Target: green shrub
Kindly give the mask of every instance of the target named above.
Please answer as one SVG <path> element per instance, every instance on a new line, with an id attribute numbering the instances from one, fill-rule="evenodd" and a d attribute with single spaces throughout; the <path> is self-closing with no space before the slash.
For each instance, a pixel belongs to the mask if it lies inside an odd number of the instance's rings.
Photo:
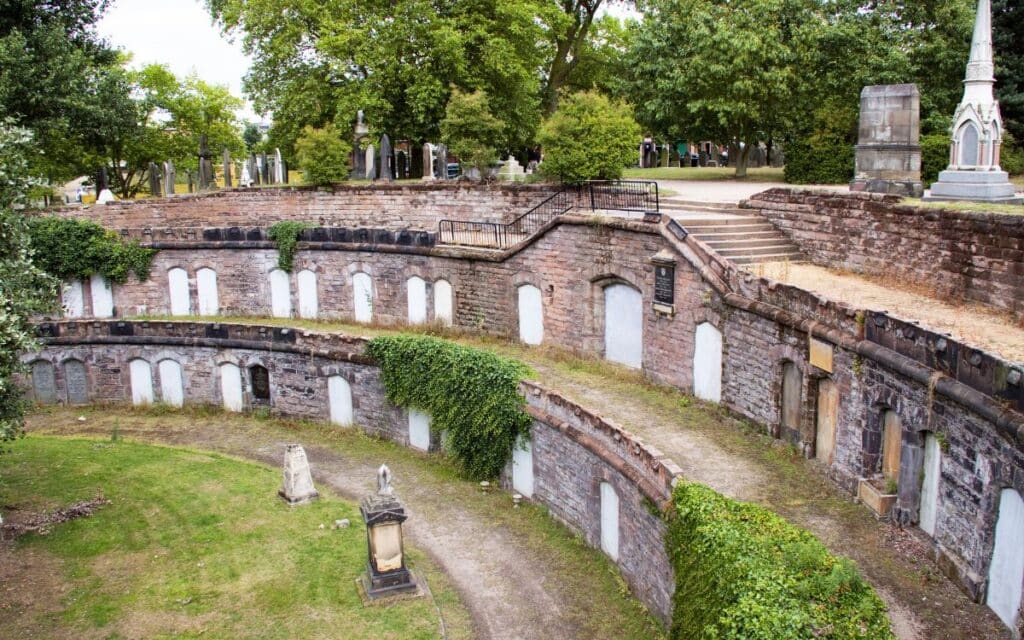
<path id="1" fill-rule="evenodd" d="M 545 175 L 573 184 L 595 179 L 619 179 L 624 168 L 636 161 L 641 131 L 628 106 L 622 102 L 613 102 L 603 95 L 587 91 L 562 98 L 557 111 L 541 126 L 537 139 L 544 149 L 544 159 L 541 168 Z"/>
<path id="2" fill-rule="evenodd" d="M 326 186 L 346 179 L 349 171 L 349 158 L 352 148 L 335 126 L 328 124 L 319 130 L 307 125 L 295 144 L 296 153 L 300 169 L 306 183 L 319 186 Z"/>
<path id="3" fill-rule="evenodd" d="M 833 133 L 824 133 L 791 140 L 785 145 L 785 157 L 784 178 L 787 183 L 802 184 L 840 184 L 849 182 L 853 179 L 855 165 L 854 148 L 844 137 Z"/>
<path id="4" fill-rule="evenodd" d="M 298 221 L 281 221 L 271 226 L 268 230 L 268 238 L 275 242 L 279 254 L 278 267 L 287 272 L 291 272 L 293 268 L 294 257 L 301 232 L 311 226 L 307 223 Z"/>
<path id="5" fill-rule="evenodd" d="M 731 500 L 702 485 L 680 481 L 673 493 L 674 509 L 668 514 L 667 550 L 677 577 L 671 633 L 672 640 L 804 640 L 811 637 L 833 640 L 894 640 L 882 601 L 862 579 L 850 560 L 832 556 L 814 536 L 761 507 Z"/>
<path id="6" fill-rule="evenodd" d="M 397 406 L 420 410 L 431 415 L 431 430 L 445 434 L 445 447 L 467 477 L 480 480 L 497 477 L 510 457 L 517 438 L 528 434 L 531 420 L 524 410 L 525 401 L 518 391 L 518 383 L 530 370 L 520 362 L 430 336 L 397 335 L 374 338 L 368 345 L 367 351 L 378 363 L 388 399 Z"/>
<path id="7" fill-rule="evenodd" d="M 922 181 L 926 186 L 936 181 L 939 173 L 947 168 L 949 163 L 951 141 L 949 135 L 945 133 L 934 133 L 921 136 L 920 143 L 922 153 L 921 164 L 921 175 Z"/>
<path id="8" fill-rule="evenodd" d="M 441 123 L 441 134 L 451 152 L 458 157 L 463 165 L 477 169 L 482 179 L 487 178 L 488 170 L 498 159 L 496 148 L 505 130 L 505 123 L 491 115 L 488 96 L 482 89 L 468 94 L 455 88 L 447 104 L 445 118 Z"/>
<path id="9" fill-rule="evenodd" d="M 1024 147 L 1019 143 L 1007 132 L 1005 132 L 1003 139 L 1000 157 L 1000 167 L 1011 175 L 1019 175 L 1024 174 Z"/>
<path id="10" fill-rule="evenodd" d="M 76 280 L 100 273 L 112 282 L 120 284 L 125 282 L 133 272 L 139 281 L 148 280 L 151 264 L 157 250 L 142 248 L 136 241 L 126 242 L 117 234 L 91 221 L 49 216 L 31 218 L 29 224 L 35 263 L 49 274 L 63 280 Z"/>

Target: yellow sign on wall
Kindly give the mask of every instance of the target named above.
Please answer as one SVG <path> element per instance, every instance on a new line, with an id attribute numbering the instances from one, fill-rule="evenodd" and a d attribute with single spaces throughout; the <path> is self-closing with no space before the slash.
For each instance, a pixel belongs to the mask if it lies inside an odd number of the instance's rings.
<path id="1" fill-rule="evenodd" d="M 834 350 L 833 345 L 827 342 L 819 340 L 811 336 L 809 339 L 809 357 L 811 365 L 830 373 L 833 373 L 833 354 Z"/>

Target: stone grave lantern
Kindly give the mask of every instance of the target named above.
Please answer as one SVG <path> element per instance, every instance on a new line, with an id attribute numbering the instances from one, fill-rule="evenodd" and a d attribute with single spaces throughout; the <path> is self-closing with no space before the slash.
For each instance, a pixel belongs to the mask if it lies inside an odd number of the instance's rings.
<path id="1" fill-rule="evenodd" d="M 378 471 L 378 490 L 375 495 L 364 498 L 360 505 L 361 514 L 366 524 L 368 552 L 368 568 L 362 579 L 367 597 L 372 600 L 391 595 L 419 591 L 412 572 L 405 565 L 402 524 L 407 518 L 404 508 L 393 492 L 391 485 L 391 471 L 383 464 Z"/>

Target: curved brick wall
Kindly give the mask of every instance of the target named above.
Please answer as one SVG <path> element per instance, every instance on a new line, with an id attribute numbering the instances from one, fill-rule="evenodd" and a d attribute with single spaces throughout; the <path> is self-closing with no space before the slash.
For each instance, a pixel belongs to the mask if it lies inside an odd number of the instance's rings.
<path id="1" fill-rule="evenodd" d="M 180 364 L 185 403 L 221 405 L 220 364 L 233 363 L 242 369 L 244 405 L 258 406 L 247 369 L 256 364 L 269 371 L 270 399 L 265 404 L 288 416 L 325 420 L 330 418 L 328 376 L 341 375 L 351 387 L 354 423 L 370 433 L 409 445 L 408 413 L 387 402 L 377 367 L 364 353 L 366 339 L 268 327 L 206 324 L 189 322 L 171 323 L 81 321 L 44 324 L 46 347 L 25 359 L 35 366 L 50 362 L 54 373 L 54 391 L 59 399 L 69 397 L 66 363 L 71 359 L 85 364 L 87 401 L 126 402 L 133 399 L 129 363 L 140 358 L 150 364 L 155 400 L 162 400 L 161 361 L 170 360 Z M 533 382 L 524 382 L 522 389 L 533 422 L 531 432 L 534 487 L 533 500 L 544 504 L 553 516 L 577 532 L 591 545 L 600 548 L 600 483 L 611 483 L 619 498 L 620 544 L 616 563 L 636 596 L 667 624 L 670 620 L 674 577 L 665 552 L 665 525 L 654 512 L 666 506 L 679 468 L 626 431 Z M 505 471 L 504 484 L 511 488 L 511 472 Z"/>
<path id="2" fill-rule="evenodd" d="M 893 516 L 905 525 L 916 524 L 921 504 L 920 477 L 925 433 L 939 434 L 944 442 L 933 548 L 945 571 L 976 599 L 984 598 L 1001 490 L 1009 486 L 1024 494 L 1024 399 L 1020 367 L 890 317 L 838 304 L 802 290 L 739 272 L 673 224 L 567 214 L 522 246 L 503 252 L 441 247 L 325 241 L 301 243 L 289 281 L 292 310 L 300 309 L 298 271 L 315 272 L 320 317 L 351 319 L 355 312 L 354 274 L 371 276 L 374 321 L 395 324 L 408 319 L 409 278 L 425 279 L 426 318 L 435 318 L 433 288 L 440 279 L 452 284 L 455 326 L 515 336 L 519 331 L 517 287 L 529 284 L 541 290 L 544 342 L 584 353 L 605 355 L 605 287 L 624 283 L 641 292 L 642 369 L 651 379 L 693 391 L 696 328 L 706 322 L 721 334 L 721 402 L 814 457 L 819 447 L 817 435 L 818 392 L 821 385 L 834 384 L 838 398 L 834 451 L 822 470 L 851 493 L 861 478 L 881 472 L 884 412 L 890 411 L 900 418 L 900 484 Z M 169 313 L 168 270 L 182 267 L 188 274 L 192 310 L 198 308 L 196 273 L 201 267 L 216 269 L 222 314 L 268 315 L 271 311 L 270 272 L 276 267 L 276 251 L 267 243 L 200 239 L 162 243 L 149 281 L 114 287 L 115 308 L 120 315 Z M 674 260 L 674 306 L 655 305 L 655 267 Z M 811 359 L 812 339 L 832 360 Z M 225 220 L 213 215 L 208 224 L 223 228 Z M 784 394 L 795 403 L 783 412 Z M 784 390 L 785 374 L 794 384 Z"/>

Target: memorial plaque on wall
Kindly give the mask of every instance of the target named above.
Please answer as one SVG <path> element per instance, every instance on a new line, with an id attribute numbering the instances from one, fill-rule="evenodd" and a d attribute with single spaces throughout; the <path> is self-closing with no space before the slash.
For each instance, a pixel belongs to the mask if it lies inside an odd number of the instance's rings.
<path id="1" fill-rule="evenodd" d="M 69 360 L 64 364 L 65 381 L 67 393 L 67 399 L 70 404 L 84 404 L 88 402 L 88 386 L 85 366 L 83 362 L 76 360 Z"/>
<path id="2" fill-rule="evenodd" d="M 674 305 L 674 275 L 675 267 L 671 265 L 659 264 L 655 264 L 655 302 L 659 304 L 670 305 Z"/>
<path id="3" fill-rule="evenodd" d="M 39 360 L 32 364 L 31 373 L 35 398 L 38 402 L 46 404 L 52 404 L 57 401 L 54 368 L 50 362 Z"/>
<path id="4" fill-rule="evenodd" d="M 253 398 L 258 401 L 270 401 L 270 392 L 269 371 L 264 367 L 259 365 L 250 366 L 250 374 Z"/>

